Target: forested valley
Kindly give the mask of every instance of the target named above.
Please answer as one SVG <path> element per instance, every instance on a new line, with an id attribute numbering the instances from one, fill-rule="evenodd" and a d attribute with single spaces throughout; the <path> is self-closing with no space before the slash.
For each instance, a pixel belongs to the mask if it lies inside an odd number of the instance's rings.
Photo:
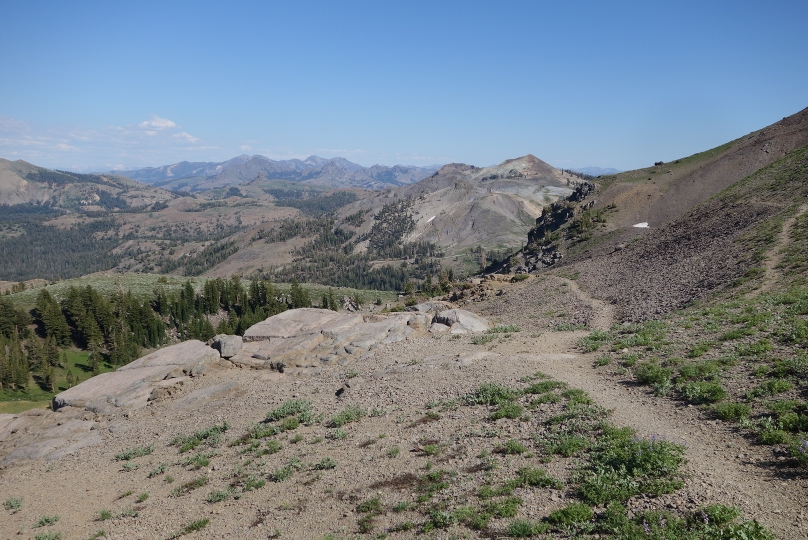
<path id="1" fill-rule="evenodd" d="M 360 212 L 350 215 L 339 226 L 331 216 L 303 222 L 288 220 L 275 229 L 260 232 L 256 238 L 274 242 L 284 241 L 296 236 L 313 239 L 294 251 L 295 259 L 293 263 L 279 267 L 271 267 L 257 274 L 259 278 L 282 282 L 294 280 L 363 289 L 393 290 L 402 291 L 408 282 L 415 280 L 424 283 L 441 273 L 441 266 L 435 259 L 443 256 L 443 252 L 432 242 L 404 242 L 405 236 L 413 230 L 415 224 L 408 211 L 412 204 L 412 199 L 402 199 L 385 205 L 373 218 L 374 222 L 368 233 L 359 236 L 351 229 L 360 226 L 364 221 L 364 214 Z M 368 246 L 366 250 L 357 250 L 357 246 L 364 243 Z"/>

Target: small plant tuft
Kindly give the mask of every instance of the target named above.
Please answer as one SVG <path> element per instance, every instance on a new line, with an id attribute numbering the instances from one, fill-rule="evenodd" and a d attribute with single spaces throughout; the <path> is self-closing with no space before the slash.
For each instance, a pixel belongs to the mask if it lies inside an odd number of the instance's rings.
<path id="1" fill-rule="evenodd" d="M 13 514 L 21 510 L 22 506 L 23 499 L 20 497 L 10 497 L 4 501 L 3 505 L 4 509 L 12 513 Z"/>
<path id="2" fill-rule="evenodd" d="M 340 428 L 349 423 L 355 422 L 359 420 L 367 414 L 365 410 L 357 406 L 351 406 L 346 408 L 331 418 L 330 425 L 331 427 Z"/>
<path id="3" fill-rule="evenodd" d="M 57 515 L 52 516 L 43 516 L 34 524 L 33 528 L 37 528 L 46 526 L 50 526 L 54 524 L 59 521 L 60 517 Z"/>
<path id="4" fill-rule="evenodd" d="M 154 450 L 154 445 L 149 445 L 149 446 L 130 448 L 132 449 L 127 449 L 115 455 L 115 461 L 128 461 L 134 458 L 139 457 L 145 456 L 151 454 Z"/>

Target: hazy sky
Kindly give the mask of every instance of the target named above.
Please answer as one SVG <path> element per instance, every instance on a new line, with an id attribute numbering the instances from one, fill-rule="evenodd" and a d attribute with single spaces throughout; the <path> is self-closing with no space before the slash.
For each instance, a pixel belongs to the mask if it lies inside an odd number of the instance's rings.
<path id="1" fill-rule="evenodd" d="M 605 166 L 629 169 L 690 155 L 754 131 L 808 106 L 808 1 L 763 1 L 516 1 L 220 2 L 0 1 L 0 157 L 73 170 L 161 165 L 181 161 L 220 161 L 245 153 L 283 159 L 312 155 L 345 157 L 361 164 L 430 164 L 461 162 L 482 166 L 530 153 L 558 167 Z"/>

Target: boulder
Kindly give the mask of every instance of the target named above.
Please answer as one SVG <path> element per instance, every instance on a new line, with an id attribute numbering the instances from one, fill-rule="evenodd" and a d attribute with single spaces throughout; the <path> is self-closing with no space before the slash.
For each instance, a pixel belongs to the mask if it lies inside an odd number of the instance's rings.
<path id="1" fill-rule="evenodd" d="M 280 337 L 286 338 L 302 334 L 318 333 L 330 322 L 343 317 L 340 313 L 328 310 L 313 308 L 299 308 L 280 313 L 250 327 L 244 334 L 244 342 L 264 341 Z"/>
<path id="2" fill-rule="evenodd" d="M 219 353 L 199 340 L 190 340 L 178 344 L 159 349 L 120 368 L 118 371 L 137 369 L 142 367 L 161 366 L 191 366 L 196 364 L 214 362 L 219 359 Z"/>
<path id="3" fill-rule="evenodd" d="M 442 311 L 435 316 L 435 322 L 449 326 L 452 334 L 475 332 L 479 332 L 487 330 L 490 326 L 487 320 L 480 316 L 468 311 L 460 309 L 451 309 Z"/>
<path id="4" fill-rule="evenodd" d="M 416 311 L 421 313 L 432 314 L 436 314 L 446 310 L 451 309 L 451 307 L 448 303 L 437 301 L 430 301 L 424 302 L 406 308 L 406 310 L 411 312 Z"/>
<path id="5" fill-rule="evenodd" d="M 223 400 L 243 395 L 245 392 L 239 383 L 232 381 L 226 382 L 203 388 L 194 391 L 177 399 L 171 406 L 171 409 L 188 409 L 198 411 L 203 407 L 214 408 L 221 404 Z"/>
<path id="6" fill-rule="evenodd" d="M 136 407 L 138 399 L 142 398 L 144 407 L 151 391 L 149 383 L 163 380 L 174 368 L 174 366 L 161 366 L 157 365 L 138 369 L 120 370 L 95 376 L 53 397 L 53 409 L 57 410 L 66 406 L 85 408 L 94 412 L 107 412 L 110 407 L 114 408 L 116 403 L 132 405 Z"/>
<path id="7" fill-rule="evenodd" d="M 85 418 L 88 413 L 82 409 L 66 407 L 57 412 L 40 409 L 34 409 L 15 415 L 9 415 L 12 420 L 3 415 L 3 425 L 0 430 L 0 468 L 26 460 L 40 459 L 54 460 L 87 446 L 101 442 L 101 434 L 97 428 L 99 424 L 93 420 Z"/>
<path id="8" fill-rule="evenodd" d="M 233 363 L 247 365 L 253 367 L 269 367 L 274 364 L 280 363 L 290 367 L 299 365 L 304 358 L 316 347 L 326 339 L 322 334 L 305 334 L 282 338 L 275 338 L 270 341 L 258 342 L 257 346 L 245 347 L 241 352 L 230 359 Z M 255 364 L 257 359 L 262 364 Z"/>
<path id="9" fill-rule="evenodd" d="M 407 328 L 411 334 L 412 329 L 408 329 L 407 324 L 408 318 L 400 317 L 386 317 L 378 321 L 360 324 L 337 333 L 332 336 L 336 347 L 344 347 L 350 345 L 361 349 L 368 350 L 375 345 L 388 339 L 391 333 L 397 334 Z"/>
<path id="10" fill-rule="evenodd" d="M 233 335 L 226 335 L 225 334 L 214 336 L 212 346 L 214 349 L 218 350 L 222 358 L 228 359 L 236 355 L 241 349 L 243 345 L 243 339 L 241 336 Z"/>
<path id="11" fill-rule="evenodd" d="M 133 409 L 145 407 L 155 387 L 166 385 L 158 382 L 168 379 L 180 380 L 183 375 L 199 376 L 207 366 L 219 361 L 219 353 L 198 340 L 191 340 L 155 351 L 120 368 L 116 371 L 95 376 L 55 396 L 52 403 L 54 411 L 66 406 L 83 408 L 98 413 L 110 413 L 117 409 Z"/>
<path id="12" fill-rule="evenodd" d="M 437 334 L 445 333 L 449 331 L 450 327 L 444 324 L 440 323 L 434 323 L 430 326 L 429 331 L 430 333 Z"/>
<path id="13" fill-rule="evenodd" d="M 415 330 L 424 331 L 428 331 L 428 330 L 432 323 L 433 318 L 433 314 L 426 314 L 418 313 L 410 317 L 406 324 Z"/>

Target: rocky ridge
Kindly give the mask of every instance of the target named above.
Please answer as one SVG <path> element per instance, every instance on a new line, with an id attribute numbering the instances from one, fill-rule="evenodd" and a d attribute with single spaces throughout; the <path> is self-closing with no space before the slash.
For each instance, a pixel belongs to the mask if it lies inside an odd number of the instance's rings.
<path id="1" fill-rule="evenodd" d="M 293 309 L 271 317 L 249 328 L 243 336 L 217 336 L 208 344 L 194 339 L 157 350 L 113 372 L 101 374 L 55 396 L 51 411 L 36 409 L 18 415 L 0 414 L 0 468 L 28 459 L 56 459 L 103 440 L 97 428 L 101 419 L 127 415 L 156 401 L 171 397 L 193 378 L 197 378 L 211 371 L 238 367 L 272 371 L 289 375 L 314 376 L 366 359 L 381 346 L 402 341 L 413 336 L 448 333 L 455 334 L 484 331 L 490 327 L 487 320 L 473 313 L 439 302 L 427 302 L 411 307 L 411 311 L 386 315 L 364 315 L 311 308 Z M 209 402 L 239 393 L 241 389 L 237 383 L 226 382 L 185 395 L 174 404 L 181 409 L 192 408 L 201 401 Z M 274 380 L 271 372 L 265 380 Z"/>

